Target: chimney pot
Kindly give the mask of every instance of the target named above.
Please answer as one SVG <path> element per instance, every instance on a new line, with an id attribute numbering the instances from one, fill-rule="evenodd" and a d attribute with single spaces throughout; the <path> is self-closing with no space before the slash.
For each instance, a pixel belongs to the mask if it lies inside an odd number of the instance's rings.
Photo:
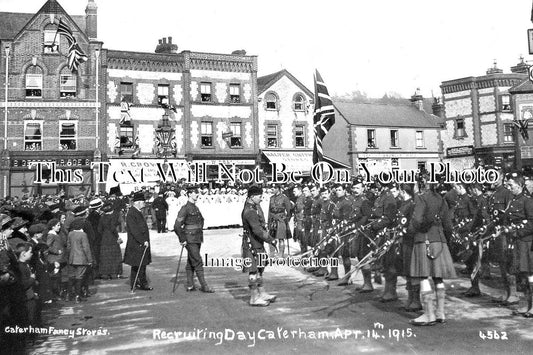
<path id="1" fill-rule="evenodd" d="M 172 44 L 172 36 L 169 36 L 168 39 L 168 43 L 171 44 Z"/>
<path id="2" fill-rule="evenodd" d="M 159 44 L 162 44 L 162 39 L 157 40 L 159 41 Z"/>
<path id="3" fill-rule="evenodd" d="M 166 42 L 166 38 L 165 37 L 161 40 L 163 40 L 163 44 L 164 44 L 168 43 Z"/>

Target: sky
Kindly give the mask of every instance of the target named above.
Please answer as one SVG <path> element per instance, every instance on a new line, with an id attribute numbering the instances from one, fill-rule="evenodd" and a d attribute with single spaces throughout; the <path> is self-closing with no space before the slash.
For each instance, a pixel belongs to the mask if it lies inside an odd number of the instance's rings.
<path id="1" fill-rule="evenodd" d="M 171 36 L 179 51 L 186 50 L 228 54 L 237 49 L 245 49 L 248 55 L 258 55 L 259 77 L 285 68 L 313 92 L 313 70 L 318 69 L 332 95 L 342 95 L 358 90 L 364 92 L 370 97 L 380 97 L 387 93 L 410 97 L 418 87 L 424 97 L 441 96 L 441 81 L 482 75 L 497 62 L 498 67 L 509 73 L 510 67 L 517 64 L 521 55 L 528 61 L 533 59 L 528 52 L 527 29 L 532 28 L 531 17 L 532 0 L 327 0 L 271 0 L 267 1 L 245 0 L 95 0 L 98 7 L 98 38 L 109 49 L 153 52 L 160 38 Z M 0 0 L 0 11 L 36 13 L 46 0 Z M 70 15 L 84 15 L 88 0 L 57 0 Z"/>

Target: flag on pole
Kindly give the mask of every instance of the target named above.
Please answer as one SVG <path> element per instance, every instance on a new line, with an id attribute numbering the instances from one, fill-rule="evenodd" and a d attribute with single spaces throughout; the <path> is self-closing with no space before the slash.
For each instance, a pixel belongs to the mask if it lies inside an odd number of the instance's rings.
<path id="1" fill-rule="evenodd" d="M 313 120 L 315 137 L 313 155 L 313 165 L 323 160 L 323 154 L 322 143 L 323 139 L 335 122 L 335 117 L 333 105 L 327 89 L 317 69 L 314 77 L 315 95 L 315 107 Z"/>
<path id="2" fill-rule="evenodd" d="M 530 119 L 528 118 L 524 119 L 515 120 L 514 123 L 517 127 L 523 138 L 523 139 L 527 141 L 529 138 L 528 130 L 528 126 Z"/>
<path id="3" fill-rule="evenodd" d="M 72 31 L 68 25 L 60 17 L 56 35 L 57 36 L 58 34 L 66 37 L 69 47 L 69 52 L 67 55 L 67 61 L 69 69 L 73 72 L 77 72 L 80 63 L 85 62 L 89 59 L 87 56 L 79 46 L 74 36 Z"/>

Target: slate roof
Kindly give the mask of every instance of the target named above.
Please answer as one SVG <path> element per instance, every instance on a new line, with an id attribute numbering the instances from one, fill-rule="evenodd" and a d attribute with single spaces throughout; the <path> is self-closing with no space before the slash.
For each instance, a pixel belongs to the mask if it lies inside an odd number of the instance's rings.
<path id="1" fill-rule="evenodd" d="M 521 82 L 521 83 L 514 86 L 509 89 L 509 92 L 513 94 L 528 93 L 532 93 L 533 91 L 533 83 L 528 79 L 525 80 Z"/>
<path id="2" fill-rule="evenodd" d="M 419 110 L 409 102 L 405 105 L 401 104 L 360 103 L 349 102 L 345 101 L 334 101 L 334 105 L 336 109 L 346 120 L 349 124 L 361 126 L 408 127 L 431 128 L 440 128 L 440 124 L 442 123 L 442 119 L 432 114 Z"/>
<path id="3" fill-rule="evenodd" d="M 285 69 L 284 69 L 277 72 L 263 76 L 257 78 L 258 95 L 267 90 L 271 86 L 285 75 L 291 80 L 303 91 L 312 98 L 315 95 L 289 72 Z"/>

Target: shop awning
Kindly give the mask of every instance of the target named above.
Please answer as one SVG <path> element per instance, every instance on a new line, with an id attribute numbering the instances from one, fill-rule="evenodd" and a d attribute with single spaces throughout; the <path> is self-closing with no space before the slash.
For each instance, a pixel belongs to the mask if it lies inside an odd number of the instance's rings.
<path id="1" fill-rule="evenodd" d="M 263 150 L 262 152 L 268 160 L 272 163 L 282 164 L 281 163 L 285 164 L 286 170 L 284 171 L 290 172 L 299 171 L 303 174 L 304 173 L 309 173 L 313 165 L 312 161 L 313 151 L 267 151 Z"/>

